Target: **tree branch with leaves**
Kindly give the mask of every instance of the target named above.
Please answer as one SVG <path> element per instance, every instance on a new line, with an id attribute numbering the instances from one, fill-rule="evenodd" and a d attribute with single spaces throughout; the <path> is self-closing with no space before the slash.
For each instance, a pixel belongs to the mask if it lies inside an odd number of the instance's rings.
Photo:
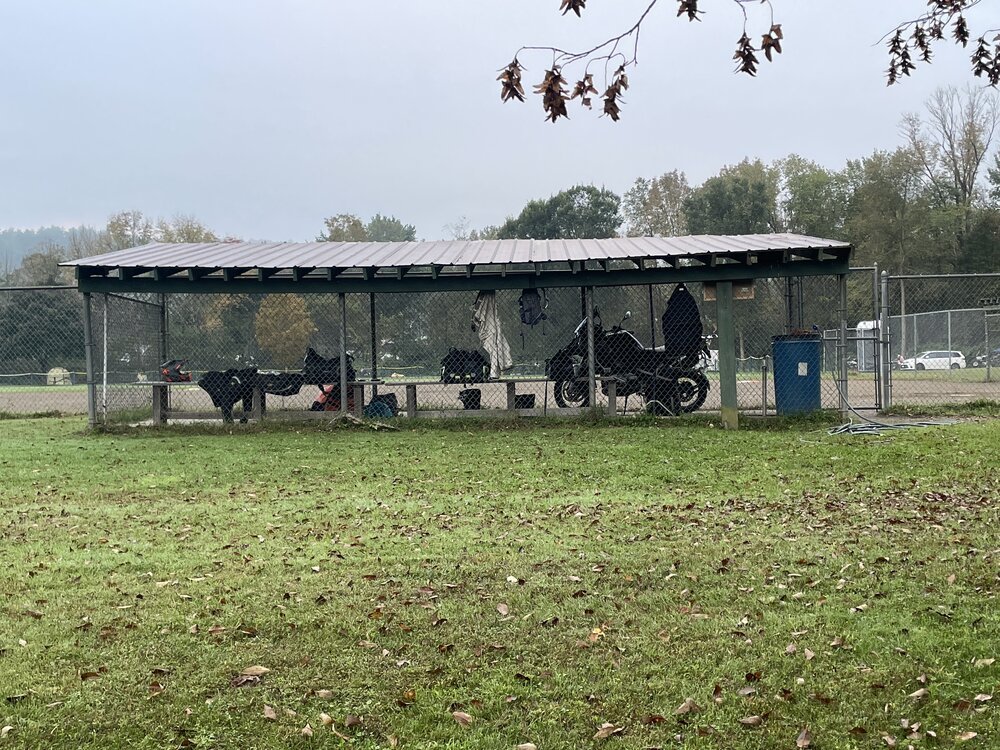
<path id="1" fill-rule="evenodd" d="M 620 118 L 624 92 L 629 89 L 628 69 L 637 63 L 641 29 L 655 7 L 671 0 L 651 0 L 635 22 L 624 31 L 582 51 L 574 52 L 551 46 L 522 46 L 499 75 L 502 101 L 527 99 L 521 74 L 526 70 L 519 59 L 524 53 L 547 52 L 553 56 L 541 82 L 534 86 L 534 93 L 541 97 L 546 119 L 554 123 L 561 117 L 569 118 L 568 104 L 578 98 L 583 107 L 592 109 L 592 98 L 600 93 L 593 69 L 603 66 L 603 113 L 617 123 Z M 888 85 L 896 83 L 904 76 L 909 76 L 916 66 L 915 56 L 927 64 L 931 61 L 933 43 L 948 38 L 966 48 L 972 36 L 966 13 L 986 0 L 928 0 L 926 10 L 918 17 L 901 23 L 886 37 L 890 63 L 886 72 Z M 733 57 L 736 71 L 755 77 L 760 65 L 759 53 L 770 63 L 782 51 L 783 31 L 780 23 L 775 22 L 771 0 L 728 0 L 736 5 L 742 17 L 742 28 Z M 987 29 L 977 37 L 971 59 L 972 73 L 996 88 L 1000 81 L 1000 29 Z M 676 17 L 701 22 L 707 0 L 672 0 L 677 3 Z M 766 5 L 770 13 L 769 29 L 752 30 L 747 6 L 752 4 Z M 580 18 L 586 7 L 586 0 L 560 0 L 559 9 L 564 16 L 571 12 Z M 579 71 L 577 80 L 571 90 L 567 84 L 569 67 Z M 756 34 L 761 41 L 754 44 Z"/>

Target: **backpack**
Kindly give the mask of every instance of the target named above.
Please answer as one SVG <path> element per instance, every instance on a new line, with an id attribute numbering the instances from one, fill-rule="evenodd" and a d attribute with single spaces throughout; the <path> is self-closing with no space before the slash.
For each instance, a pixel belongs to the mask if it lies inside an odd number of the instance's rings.
<path id="1" fill-rule="evenodd" d="M 532 327 L 548 318 L 544 311 L 548 305 L 547 296 L 543 301 L 543 297 L 538 289 L 531 288 L 523 291 L 519 299 L 519 307 L 521 323 Z"/>
<path id="2" fill-rule="evenodd" d="M 441 383 L 480 383 L 486 381 L 489 373 L 489 363 L 486 357 L 479 351 L 457 349 L 452 347 L 441 361 Z"/>
<path id="3" fill-rule="evenodd" d="M 661 320 L 665 354 L 671 359 L 680 359 L 696 355 L 702 344 L 703 329 L 699 310 L 695 299 L 683 284 L 678 284 L 669 299 Z"/>

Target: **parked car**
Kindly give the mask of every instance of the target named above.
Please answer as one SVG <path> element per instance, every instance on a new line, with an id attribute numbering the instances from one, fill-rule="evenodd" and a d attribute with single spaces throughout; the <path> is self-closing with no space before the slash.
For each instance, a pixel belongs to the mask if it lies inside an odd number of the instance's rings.
<path id="1" fill-rule="evenodd" d="M 958 351 L 926 351 L 904 360 L 899 364 L 900 370 L 936 370 L 961 369 L 966 367 L 966 361 L 964 355 Z"/>

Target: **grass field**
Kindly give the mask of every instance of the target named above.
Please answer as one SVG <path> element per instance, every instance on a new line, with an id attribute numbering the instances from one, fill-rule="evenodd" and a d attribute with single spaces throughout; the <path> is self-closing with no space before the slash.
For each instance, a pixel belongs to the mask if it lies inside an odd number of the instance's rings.
<path id="1" fill-rule="evenodd" d="M 998 421 L 972 422 L 874 437 L 827 436 L 814 422 L 725 433 L 708 421 L 420 425 L 394 433 L 315 426 L 84 433 L 82 420 L 8 420 L 0 425 L 0 595 L 0 747 L 51 748 L 390 748 L 648 748 L 836 748 L 1000 746 L 1000 694 L 998 579 Z"/>

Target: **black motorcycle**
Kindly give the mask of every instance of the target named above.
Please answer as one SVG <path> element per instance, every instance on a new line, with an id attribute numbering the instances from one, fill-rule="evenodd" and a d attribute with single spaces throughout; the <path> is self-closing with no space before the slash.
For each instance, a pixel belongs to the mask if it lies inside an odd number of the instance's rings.
<path id="1" fill-rule="evenodd" d="M 680 355 L 668 355 L 664 349 L 648 349 L 629 331 L 621 325 L 632 316 L 627 312 L 621 323 L 607 331 L 603 329 L 599 313 L 594 312 L 595 372 L 601 379 L 601 390 L 606 396 L 610 378 L 616 380 L 616 395 L 627 399 L 630 395 L 639 394 L 645 399 L 648 413 L 659 415 L 674 415 L 693 412 L 704 404 L 710 387 L 709 382 L 702 369 L 703 358 L 708 356 L 708 347 L 703 340 L 698 348 Z M 555 382 L 555 400 L 559 407 L 589 407 L 587 321 L 583 320 L 575 330 L 574 339 L 546 362 L 546 376 Z"/>

